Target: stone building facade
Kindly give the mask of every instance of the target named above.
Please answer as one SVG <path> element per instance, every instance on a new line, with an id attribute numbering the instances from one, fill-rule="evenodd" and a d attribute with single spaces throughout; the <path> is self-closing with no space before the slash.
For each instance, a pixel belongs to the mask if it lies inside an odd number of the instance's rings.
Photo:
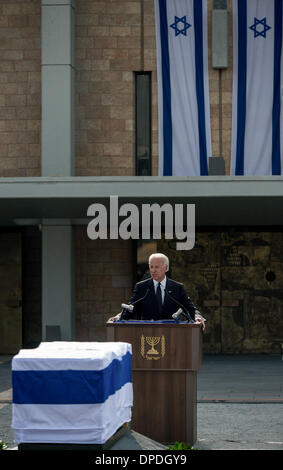
<path id="1" fill-rule="evenodd" d="M 158 157 L 158 130 L 156 55 L 155 39 L 154 6 L 153 0 L 126 1 L 122 0 L 76 0 L 75 5 L 75 22 L 76 26 L 75 41 L 76 97 L 76 143 L 75 176 L 122 176 L 135 174 L 134 148 L 135 144 L 135 105 L 134 72 L 147 71 L 152 73 L 152 175 L 157 175 Z M 41 151 L 40 147 L 41 125 L 41 0 L 12 1 L 1 1 L 0 47 L 1 111 L 1 158 L 0 176 L 7 177 L 41 176 Z M 213 156 L 223 156 L 226 164 L 226 174 L 229 174 L 229 166 L 231 134 L 232 84 L 232 49 L 231 0 L 228 4 L 230 19 L 230 61 L 228 69 L 216 70 L 211 67 L 211 48 L 209 52 L 209 70 L 210 104 Z M 208 0 L 208 21 L 209 43 L 211 42 L 211 22 L 212 0 Z"/>
<path id="2" fill-rule="evenodd" d="M 74 29 L 71 42 L 74 48 L 74 110 L 75 120 L 73 173 L 55 176 L 78 178 L 107 177 L 120 178 L 121 189 L 129 177 L 136 176 L 135 148 L 136 144 L 135 85 L 136 72 L 149 72 L 151 80 L 151 177 L 158 176 L 158 115 L 154 4 L 153 0 L 66 0 L 59 2 L 52 0 L 0 0 L 0 171 L 1 185 L 11 178 L 20 184 L 20 180 L 55 175 L 43 173 L 42 154 L 43 111 L 42 102 L 44 97 L 42 51 L 42 13 L 44 7 L 68 5 L 72 10 Z M 279 329 L 266 324 L 266 316 L 274 315 L 282 328 L 283 299 L 280 290 L 280 281 L 283 272 L 282 243 L 283 236 L 277 221 L 255 228 L 245 227 L 238 221 L 236 234 L 230 217 L 222 230 L 219 223 L 197 228 L 196 248 L 189 252 L 176 252 L 167 241 L 159 241 L 155 247 L 169 253 L 172 260 L 172 276 L 185 284 L 192 298 L 200 307 L 208 319 L 207 333 L 204 337 L 204 348 L 207 353 L 278 353 L 283 339 Z M 105 340 L 105 322 L 110 315 L 119 311 L 121 302 L 128 299 L 137 276 L 137 242 L 130 240 L 89 240 L 85 225 L 76 220 L 73 231 L 75 256 L 75 303 L 76 341 Z M 1 233 L 3 240 L 9 238 L 11 233 L 18 232 L 21 240 L 21 280 L 16 288 L 22 325 L 19 333 L 23 346 L 34 345 L 42 339 L 42 288 L 44 268 L 42 260 L 42 229 L 40 221 L 26 210 L 26 221 L 16 227 L 2 221 Z M 229 67 L 222 70 L 212 68 L 211 61 L 211 34 L 212 0 L 208 0 L 209 77 L 210 95 L 210 108 L 213 157 L 222 157 L 225 163 L 225 174 L 228 178 L 231 141 L 233 52 L 232 29 L 232 0 L 228 0 L 229 28 Z M 2 256 L 1 270 L 3 276 L 9 261 Z M 274 283 L 266 278 L 268 271 L 276 273 Z"/>

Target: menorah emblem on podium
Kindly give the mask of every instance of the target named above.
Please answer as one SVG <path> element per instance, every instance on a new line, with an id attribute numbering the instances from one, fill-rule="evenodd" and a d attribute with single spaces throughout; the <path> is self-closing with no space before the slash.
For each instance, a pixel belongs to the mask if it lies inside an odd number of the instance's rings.
<path id="1" fill-rule="evenodd" d="M 164 356 L 165 354 L 165 337 L 162 335 L 161 337 L 157 336 L 146 336 L 146 338 L 143 334 L 141 337 L 141 356 L 148 360 L 157 360 Z M 160 352 L 156 349 L 155 348 L 161 341 L 161 350 Z M 145 352 L 145 344 L 147 344 L 152 347 L 151 348 Z"/>
<path id="2" fill-rule="evenodd" d="M 146 340 L 147 344 L 151 346 L 151 349 L 147 351 L 147 354 L 159 354 L 157 350 L 153 347 L 156 346 L 160 341 L 160 337 L 146 337 Z"/>

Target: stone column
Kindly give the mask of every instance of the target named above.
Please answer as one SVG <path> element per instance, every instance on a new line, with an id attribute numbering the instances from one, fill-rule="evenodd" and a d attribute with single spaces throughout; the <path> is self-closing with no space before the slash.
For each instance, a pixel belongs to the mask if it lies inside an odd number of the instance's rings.
<path id="1" fill-rule="evenodd" d="M 74 176 L 74 83 L 75 79 L 74 62 L 74 0 L 42 0 L 42 123 L 41 174 L 45 177 Z M 73 228 L 68 220 L 64 220 L 62 213 L 62 218 L 55 221 L 42 220 L 42 340 L 71 340 L 75 338 L 75 318 L 74 251 Z"/>
<path id="2" fill-rule="evenodd" d="M 41 156 L 42 176 L 70 176 L 74 174 L 74 140 L 75 135 L 74 122 L 74 84 L 75 80 L 74 59 L 74 0 L 42 0 L 42 57 L 41 61 L 42 81 L 42 148 Z"/>
<path id="3" fill-rule="evenodd" d="M 42 332 L 43 340 L 75 340 L 75 287 L 74 250 L 73 229 L 68 225 L 52 225 L 52 221 L 47 221 L 42 227 Z"/>

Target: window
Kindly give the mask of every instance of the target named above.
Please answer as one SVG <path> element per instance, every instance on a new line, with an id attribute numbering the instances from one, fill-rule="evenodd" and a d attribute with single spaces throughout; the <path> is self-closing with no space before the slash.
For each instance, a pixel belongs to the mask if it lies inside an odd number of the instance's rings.
<path id="1" fill-rule="evenodd" d="M 135 77 L 136 114 L 135 118 L 136 132 L 136 146 L 135 150 L 136 166 L 136 176 L 151 176 L 151 72 L 136 72 Z"/>

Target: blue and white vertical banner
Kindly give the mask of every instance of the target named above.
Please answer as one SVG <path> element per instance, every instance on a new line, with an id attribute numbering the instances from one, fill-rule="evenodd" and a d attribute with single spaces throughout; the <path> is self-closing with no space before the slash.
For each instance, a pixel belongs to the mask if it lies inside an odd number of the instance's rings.
<path id="1" fill-rule="evenodd" d="M 233 90 L 232 133 L 231 160 L 231 175 L 248 175 L 252 176 L 277 175 L 282 174 L 282 112 L 281 100 L 282 94 L 282 0 L 233 0 L 233 45 L 234 51 Z"/>
<path id="2" fill-rule="evenodd" d="M 158 99 L 159 129 L 159 176 L 196 176 L 208 174 L 208 158 L 211 154 L 208 65 L 207 12 L 207 0 L 155 0 L 155 14 L 157 49 Z"/>

